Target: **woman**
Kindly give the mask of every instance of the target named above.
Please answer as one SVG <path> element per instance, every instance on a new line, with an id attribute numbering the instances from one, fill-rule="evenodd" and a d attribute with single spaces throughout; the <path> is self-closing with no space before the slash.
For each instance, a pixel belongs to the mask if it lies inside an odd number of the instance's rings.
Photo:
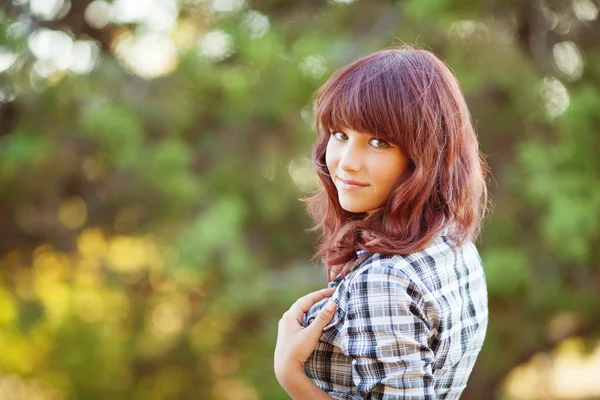
<path id="1" fill-rule="evenodd" d="M 355 61 L 335 73 L 317 92 L 317 140 L 313 152 L 313 165 L 322 183 L 320 190 L 312 197 L 304 199 L 322 237 L 316 256 L 323 259 L 329 278 L 328 288 L 302 297 L 280 319 L 275 356 L 275 370 L 278 381 L 293 399 L 459 399 L 484 341 L 488 318 L 486 283 L 481 261 L 473 242 L 477 238 L 487 205 L 486 177 L 488 169 L 478 149 L 477 139 L 465 101 L 455 78 L 446 65 L 431 52 L 405 46 L 382 50 Z"/>

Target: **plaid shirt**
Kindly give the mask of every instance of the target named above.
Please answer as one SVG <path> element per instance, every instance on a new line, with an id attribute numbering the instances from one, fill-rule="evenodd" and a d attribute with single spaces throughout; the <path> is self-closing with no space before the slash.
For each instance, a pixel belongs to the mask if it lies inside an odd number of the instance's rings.
<path id="1" fill-rule="evenodd" d="M 450 239 L 441 232 L 427 248 L 406 256 L 374 254 L 358 249 L 358 259 L 345 279 L 335 278 L 328 286 L 337 288 L 332 297 L 338 307 L 332 320 L 324 329 L 318 345 L 305 365 L 305 373 L 319 387 L 335 399 L 458 399 L 464 389 L 484 341 L 488 320 L 487 292 L 484 272 L 478 252 L 473 243 L 468 242 L 457 249 L 450 246 Z M 328 300 L 324 299 L 312 306 L 303 318 L 302 326 L 308 326 Z"/>

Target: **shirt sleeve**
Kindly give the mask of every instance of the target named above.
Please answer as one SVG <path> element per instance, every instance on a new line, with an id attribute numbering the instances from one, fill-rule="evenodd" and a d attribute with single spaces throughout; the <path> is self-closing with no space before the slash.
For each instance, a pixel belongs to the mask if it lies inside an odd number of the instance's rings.
<path id="1" fill-rule="evenodd" d="M 415 283 L 411 280 L 399 269 L 378 267 L 372 267 L 364 271 L 353 280 L 350 289 L 347 313 L 348 355 L 352 360 L 352 378 L 362 398 L 388 400 L 396 399 L 427 400 L 435 399 L 432 365 L 434 358 L 433 351 L 428 347 L 429 323 L 425 314 L 422 294 Z"/>

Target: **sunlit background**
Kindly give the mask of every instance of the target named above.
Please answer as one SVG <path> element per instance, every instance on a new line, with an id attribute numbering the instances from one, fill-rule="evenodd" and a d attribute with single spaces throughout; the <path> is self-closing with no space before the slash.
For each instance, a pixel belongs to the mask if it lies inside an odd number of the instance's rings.
<path id="1" fill-rule="evenodd" d="M 471 1 L 421 0 L 390 1 L 374 0 L 289 1 L 285 0 L 3 0 L 0 9 L 0 399 L 206 399 L 247 400 L 288 398 L 273 377 L 272 360 L 278 318 L 298 296 L 327 285 L 322 265 L 309 262 L 317 236 L 305 232 L 311 223 L 298 199 L 316 186 L 310 155 L 313 140 L 314 92 L 333 71 L 354 59 L 387 46 L 409 43 L 441 54 L 458 77 L 470 107 L 483 150 L 494 174 L 489 186 L 493 207 L 479 245 L 488 280 L 491 319 L 486 342 L 462 399 L 600 399 L 600 3 L 590 0 Z"/>

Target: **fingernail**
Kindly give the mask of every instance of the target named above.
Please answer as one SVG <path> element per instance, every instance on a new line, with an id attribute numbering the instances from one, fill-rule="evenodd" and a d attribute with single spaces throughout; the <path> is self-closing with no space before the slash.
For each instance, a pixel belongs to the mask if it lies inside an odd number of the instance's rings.
<path id="1" fill-rule="evenodd" d="M 336 303 L 334 301 L 330 301 L 327 305 L 327 307 L 326 305 L 327 310 L 332 311 L 334 311 L 336 307 Z"/>

